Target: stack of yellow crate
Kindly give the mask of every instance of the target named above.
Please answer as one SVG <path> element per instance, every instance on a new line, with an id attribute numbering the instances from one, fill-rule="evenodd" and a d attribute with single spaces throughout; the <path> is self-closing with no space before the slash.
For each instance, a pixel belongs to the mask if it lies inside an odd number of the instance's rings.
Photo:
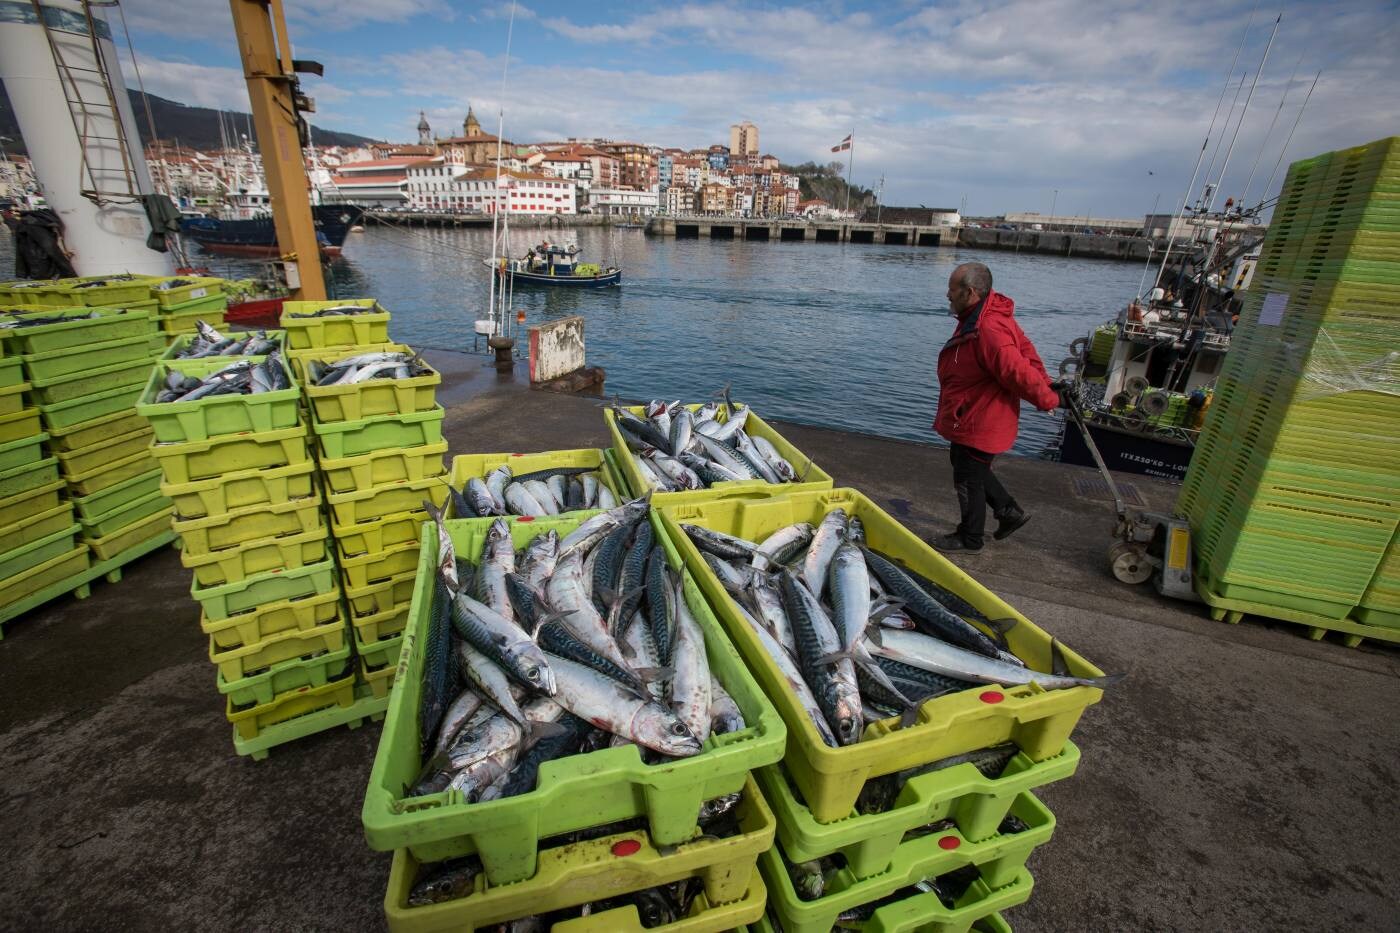
<path id="1" fill-rule="evenodd" d="M 197 322 L 202 320 L 217 328 L 223 324 L 228 302 L 224 280 L 211 277 L 184 276 L 155 279 L 149 285 L 148 303 L 154 307 L 152 313 L 157 315 L 161 332 L 167 343 L 173 343 L 179 335 L 195 332 Z"/>
<path id="2" fill-rule="evenodd" d="M 448 447 L 441 434 L 443 409 L 435 403 L 435 390 L 442 378 L 436 371 L 405 379 L 372 379 L 354 384 L 315 386 L 313 377 L 327 364 L 372 353 L 411 352 L 408 347 L 388 342 L 389 314 L 371 298 L 350 301 L 286 302 L 281 320 L 296 369 L 302 377 L 342 575 L 362 677 L 377 698 L 386 698 L 395 672 L 412 595 L 422 523 L 428 519 L 424 501 L 441 505 L 448 495 L 443 457 Z M 352 308 L 352 313 L 336 314 L 335 308 Z"/>
<path id="3" fill-rule="evenodd" d="M 160 489 L 175 503 L 173 527 L 182 539 L 181 561 L 195 575 L 191 593 L 201 606 L 200 626 L 209 637 L 209 660 L 217 666 L 217 688 L 223 694 L 237 752 L 263 758 L 270 747 L 365 715 L 356 708 L 356 685 L 336 568 L 322 509 L 323 500 L 307 444 L 308 430 L 299 409 L 300 391 L 284 358 L 264 357 L 163 360 L 156 364 L 138 409 L 154 429 L 153 452 L 165 480 Z M 188 401 L 156 401 L 172 374 L 200 379 L 231 366 L 262 364 L 273 359 L 286 376 L 286 388 L 249 394 L 211 395 Z"/>

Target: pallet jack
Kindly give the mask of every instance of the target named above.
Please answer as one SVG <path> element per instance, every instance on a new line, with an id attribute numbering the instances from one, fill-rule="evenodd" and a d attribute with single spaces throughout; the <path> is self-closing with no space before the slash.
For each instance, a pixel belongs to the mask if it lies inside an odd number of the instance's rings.
<path id="1" fill-rule="evenodd" d="M 1158 593 L 1167 597 L 1200 602 L 1193 583 L 1193 558 L 1189 523 L 1181 516 L 1147 511 L 1129 512 L 1110 470 L 1106 466 L 1086 423 L 1077 392 L 1066 395 L 1068 417 L 1078 428 L 1113 497 L 1116 519 L 1112 543 L 1107 551 L 1114 577 L 1124 583 L 1139 584 L 1151 579 Z"/>

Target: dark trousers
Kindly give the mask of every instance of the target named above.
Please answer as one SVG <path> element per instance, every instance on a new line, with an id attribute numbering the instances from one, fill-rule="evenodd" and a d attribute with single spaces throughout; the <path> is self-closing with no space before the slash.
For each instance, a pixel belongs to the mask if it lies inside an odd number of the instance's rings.
<path id="1" fill-rule="evenodd" d="M 953 442 L 950 449 L 954 486 L 959 502 L 961 520 L 956 530 L 966 546 L 973 548 L 981 547 L 984 541 L 987 506 L 991 506 L 994 516 L 999 519 L 1019 511 L 1019 506 L 1002 485 L 991 469 L 996 455 Z"/>

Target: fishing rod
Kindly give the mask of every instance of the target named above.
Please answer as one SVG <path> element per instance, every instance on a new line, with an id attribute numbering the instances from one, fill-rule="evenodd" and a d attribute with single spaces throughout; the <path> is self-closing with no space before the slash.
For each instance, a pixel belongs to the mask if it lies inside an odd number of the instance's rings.
<path id="1" fill-rule="evenodd" d="M 1292 138 L 1300 122 L 1322 73 L 1320 69 L 1316 74 L 1298 114 L 1281 150 L 1273 170 L 1265 187 L 1266 193 L 1272 189 L 1272 185 Z M 1274 200 L 1277 201 L 1277 195 Z"/>
<path id="2" fill-rule="evenodd" d="M 1252 186 L 1253 179 L 1263 152 L 1266 147 L 1284 107 L 1299 67 L 1306 53 L 1306 49 L 1300 54 L 1286 85 L 1278 106 L 1264 138 L 1260 145 L 1246 182 L 1245 188 L 1239 202 L 1239 208 L 1243 217 L 1244 208 L 1248 201 L 1248 194 Z"/>

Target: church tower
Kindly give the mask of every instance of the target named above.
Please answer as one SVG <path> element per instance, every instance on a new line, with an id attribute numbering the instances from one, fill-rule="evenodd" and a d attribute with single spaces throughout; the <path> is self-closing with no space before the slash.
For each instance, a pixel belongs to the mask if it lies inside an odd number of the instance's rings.
<path id="1" fill-rule="evenodd" d="M 419 145 L 425 146 L 432 145 L 431 129 L 423 111 L 420 111 L 420 120 L 417 126 Z"/>
<path id="2" fill-rule="evenodd" d="M 481 135 L 482 131 L 479 122 L 475 116 L 473 110 L 470 105 L 463 126 L 463 135 L 469 137 Z"/>

